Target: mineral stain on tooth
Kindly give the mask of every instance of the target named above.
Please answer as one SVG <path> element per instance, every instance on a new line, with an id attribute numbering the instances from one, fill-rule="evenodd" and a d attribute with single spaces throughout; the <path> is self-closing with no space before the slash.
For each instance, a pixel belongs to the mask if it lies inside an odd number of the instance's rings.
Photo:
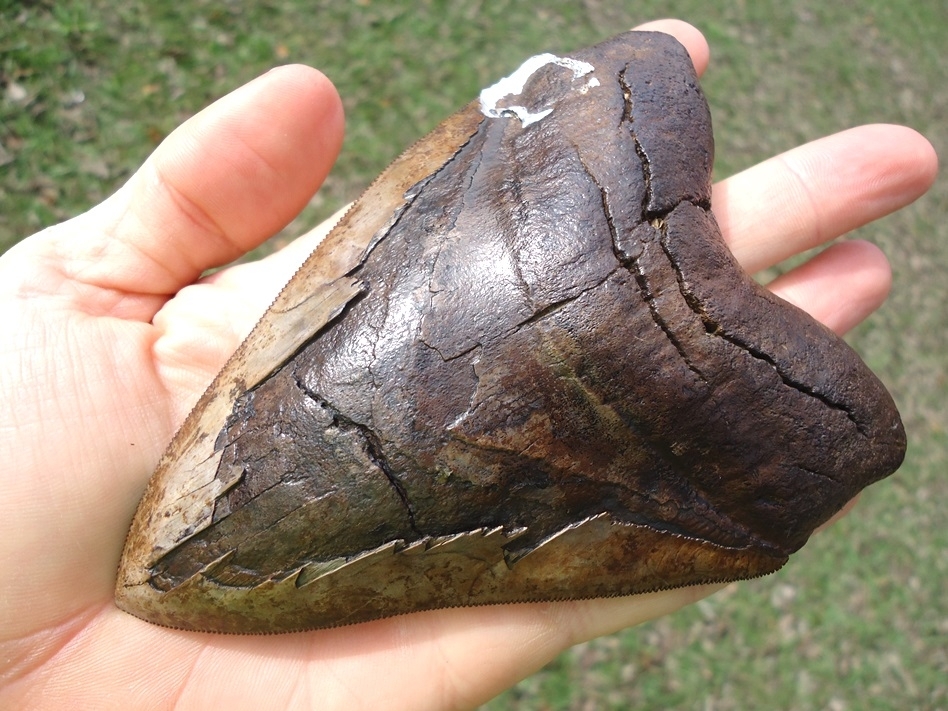
<path id="1" fill-rule="evenodd" d="M 666 34 L 627 33 L 567 57 L 540 54 L 438 127 L 384 171 L 296 274 L 201 398 L 162 458 L 132 522 L 117 580 L 116 603 L 141 619 L 178 628 L 226 632 L 283 632 L 341 625 L 440 607 L 624 595 L 698 583 L 742 579 L 773 572 L 858 491 L 898 468 L 906 443 L 897 410 L 884 388 L 847 345 L 807 315 L 770 294 L 745 275 L 724 245 L 710 210 L 713 147 L 709 112 L 686 50 Z"/>
<path id="2" fill-rule="evenodd" d="M 519 118 L 524 128 L 546 117 L 553 111 L 552 107 L 533 112 L 523 106 L 513 104 L 501 108 L 499 103 L 508 97 L 521 95 L 528 80 L 540 69 L 553 65 L 565 68 L 572 71 L 573 79 L 577 79 L 593 72 L 596 68 L 587 62 L 580 61 L 567 57 L 560 57 L 547 53 L 530 57 L 514 73 L 482 91 L 480 95 L 480 110 L 486 117 L 495 118 L 512 115 Z M 590 89 L 600 85 L 599 79 L 592 77 L 577 89 L 582 95 Z"/>

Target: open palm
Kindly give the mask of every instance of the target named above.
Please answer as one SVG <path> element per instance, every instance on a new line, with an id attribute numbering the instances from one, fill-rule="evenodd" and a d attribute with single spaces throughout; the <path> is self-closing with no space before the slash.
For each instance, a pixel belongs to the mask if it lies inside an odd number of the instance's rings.
<path id="1" fill-rule="evenodd" d="M 315 232 L 261 262 L 235 267 L 198 282 L 202 272 L 247 252 L 290 221 L 323 181 L 340 147 L 343 121 L 340 101 L 328 80 L 312 69 L 293 65 L 269 73 L 214 104 L 177 130 L 119 192 L 89 212 L 26 240 L 0 258 L 0 403 L 0 706 L 7 708 L 464 708 L 477 704 L 534 670 L 571 644 L 670 612 L 714 590 L 700 587 L 604 601 L 514 605 L 427 612 L 345 628 L 271 637 L 237 637 L 181 632 L 152 626 L 119 611 L 112 603 L 115 570 L 128 524 L 149 474 L 190 407 L 319 237 Z M 714 211 L 733 253 L 749 271 L 759 270 L 899 208 L 923 194 L 934 178 L 936 158 L 928 142 L 907 128 L 866 125 L 777 156 L 714 187 Z M 770 288 L 840 333 L 854 326 L 882 302 L 889 287 L 887 260 L 869 243 L 841 242 L 775 281 Z M 649 26 L 675 34 L 688 48 L 700 73 L 707 64 L 707 45 L 693 28 L 673 21 Z"/>

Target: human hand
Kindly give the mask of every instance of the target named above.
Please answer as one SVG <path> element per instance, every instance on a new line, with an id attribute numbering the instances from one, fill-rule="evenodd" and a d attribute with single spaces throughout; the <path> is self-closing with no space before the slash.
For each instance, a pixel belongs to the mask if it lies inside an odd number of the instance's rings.
<path id="1" fill-rule="evenodd" d="M 29 238 L 0 259 L 0 314 L 7 330 L 0 347 L 0 491 L 0 519 L 5 526 L 0 555 L 0 706 L 19 708 L 295 708 L 466 708 L 483 701 L 533 671 L 571 644 L 668 613 L 713 591 L 707 586 L 616 599 L 439 610 L 332 630 L 268 637 L 237 637 L 183 632 L 154 627 L 119 611 L 112 603 L 115 570 L 131 515 L 160 454 L 194 402 L 319 237 L 314 232 L 261 262 L 238 266 L 198 281 L 203 270 L 228 262 L 260 243 L 292 218 L 324 179 L 341 143 L 342 114 L 337 94 L 322 75 L 303 67 L 283 67 L 220 100 L 176 131 L 117 195 L 80 217 Z M 759 270 L 897 209 L 921 195 L 933 181 L 936 160 L 929 143 L 909 129 L 870 125 L 832 136 L 773 159 L 714 186 L 714 211 L 732 251 L 749 271 Z M 890 287 L 888 265 L 875 246 L 853 240 L 835 245 L 772 283 L 771 289 L 841 333 L 859 322 L 881 303 Z M 688 48 L 700 73 L 707 65 L 707 45 L 692 27 L 666 22 L 649 27 L 674 33 Z"/>

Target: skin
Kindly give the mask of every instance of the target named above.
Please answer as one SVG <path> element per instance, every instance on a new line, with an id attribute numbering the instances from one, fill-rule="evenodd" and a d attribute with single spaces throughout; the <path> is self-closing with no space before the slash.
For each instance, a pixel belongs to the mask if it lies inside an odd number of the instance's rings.
<path id="1" fill-rule="evenodd" d="M 198 396 L 321 235 L 318 229 L 262 262 L 236 267 L 199 281 L 204 269 L 229 262 L 260 243 L 292 219 L 323 181 L 341 145 L 343 122 L 340 100 L 325 76 L 305 66 L 276 69 L 217 102 L 176 130 L 118 193 L 85 214 L 28 238 L 0 258 L 0 315 L 6 333 L 0 344 L 0 522 L 0 706 L 7 708 L 326 708 L 453 709 L 474 707 L 538 668 L 570 645 L 672 612 L 715 591 L 709 586 L 625 598 L 433 611 L 339 629 L 269 637 L 235 637 L 181 632 L 155 627 L 121 612 L 111 603 L 115 569 L 133 510 L 161 452 Z M 928 141 L 907 128 L 875 125 L 852 129 L 779 155 L 715 186 L 713 207 L 731 249 L 749 271 L 758 270 L 901 208 L 923 194 L 933 182 L 938 162 Z M 841 333 L 856 325 L 881 304 L 891 286 L 885 257 L 868 242 L 837 243 L 770 285 L 773 290 Z M 674 34 L 686 45 L 700 74 L 708 63 L 708 47 L 698 31 L 682 22 L 664 21 L 646 26 Z"/>

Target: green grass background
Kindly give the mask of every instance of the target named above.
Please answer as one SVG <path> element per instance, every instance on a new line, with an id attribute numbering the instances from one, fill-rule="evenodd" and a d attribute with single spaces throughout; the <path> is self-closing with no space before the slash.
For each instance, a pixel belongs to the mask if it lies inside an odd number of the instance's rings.
<path id="1" fill-rule="evenodd" d="M 253 3 L 155 0 L 0 2 L 0 251 L 38 229 L 78 213 L 110 194 L 175 126 L 209 102 L 274 65 L 294 61 L 319 66 L 338 85 L 348 114 L 344 155 L 322 191 L 275 243 L 285 242 L 354 197 L 400 150 L 532 53 L 575 49 L 648 19 L 676 15 L 702 28 L 711 43 L 712 65 L 703 83 L 715 118 L 718 177 L 724 177 L 784 149 L 863 122 L 894 122 L 910 125 L 929 137 L 943 157 L 948 146 L 948 0 L 764 0 L 698 1 L 413 2 L 265 0 Z M 739 584 L 673 617 L 573 648 L 541 671 L 487 705 L 487 709 L 948 709 L 948 536 L 946 522 L 948 446 L 948 200 L 943 176 L 928 196 L 902 212 L 857 232 L 885 249 L 894 266 L 894 291 L 887 305 L 849 339 L 894 391 L 911 438 L 907 462 L 896 476 L 869 489 L 854 515 L 814 540 L 776 576 Z"/>

